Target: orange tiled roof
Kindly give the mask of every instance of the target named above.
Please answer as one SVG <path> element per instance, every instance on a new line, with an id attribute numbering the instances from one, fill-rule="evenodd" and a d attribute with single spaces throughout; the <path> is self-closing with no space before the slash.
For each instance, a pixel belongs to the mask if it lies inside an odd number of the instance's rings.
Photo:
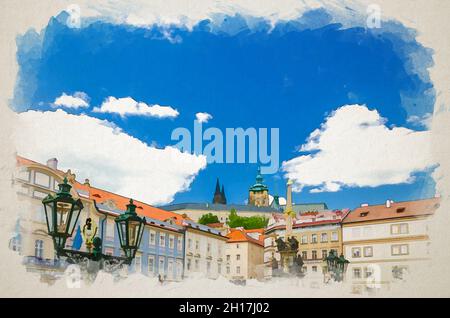
<path id="1" fill-rule="evenodd" d="M 342 223 L 350 223 L 397 218 L 404 217 L 424 216 L 433 214 L 439 206 L 440 198 L 432 198 L 428 199 L 418 200 L 413 201 L 395 202 L 391 203 L 390 207 L 385 206 L 387 204 L 359 207 L 349 212 Z"/>
<path id="2" fill-rule="evenodd" d="M 139 215 L 148 217 L 164 221 L 171 219 L 175 220 L 175 223 L 180 225 L 182 220 L 184 219 L 182 215 L 172 212 L 160 209 L 153 206 L 140 201 L 134 200 L 134 204 L 137 206 L 136 211 Z M 122 210 L 126 210 L 126 206 L 129 202 L 130 198 L 117 194 L 101 189 L 90 186 L 81 185 L 88 188 L 90 198 L 101 204 L 107 201 L 111 200 L 116 204 L 117 209 Z"/>
<path id="3" fill-rule="evenodd" d="M 247 231 L 251 231 L 253 230 L 234 229 L 230 229 L 230 231 L 227 236 L 229 238 L 227 242 L 230 243 L 245 242 L 249 242 L 260 245 L 260 246 L 264 246 L 263 240 L 264 240 L 263 234 L 259 236 L 259 240 L 257 240 L 251 237 L 247 234 Z"/>

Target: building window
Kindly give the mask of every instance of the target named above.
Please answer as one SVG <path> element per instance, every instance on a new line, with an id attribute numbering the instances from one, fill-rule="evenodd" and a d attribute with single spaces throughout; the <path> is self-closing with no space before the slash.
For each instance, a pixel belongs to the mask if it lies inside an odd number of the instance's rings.
<path id="1" fill-rule="evenodd" d="M 218 267 L 218 274 L 221 274 L 221 265 L 219 262 Z"/>
<path id="2" fill-rule="evenodd" d="M 211 267 L 211 262 L 208 261 L 207 264 L 207 275 L 211 274 L 210 273 Z"/>
<path id="3" fill-rule="evenodd" d="M 332 242 L 338 241 L 338 233 L 336 232 L 332 232 L 331 237 L 331 241 L 334 241 Z"/>
<path id="4" fill-rule="evenodd" d="M 327 250 L 322 250 L 322 259 L 325 259 L 327 256 Z"/>
<path id="5" fill-rule="evenodd" d="M 222 248 L 219 242 L 217 246 L 218 248 L 218 257 L 221 257 L 222 253 Z"/>
<path id="6" fill-rule="evenodd" d="M 21 239 L 20 235 L 17 235 L 11 239 L 10 244 L 10 249 L 14 251 L 21 252 Z"/>
<path id="7" fill-rule="evenodd" d="M 109 220 L 107 220 L 106 223 L 106 239 L 112 241 L 114 240 L 114 225 L 113 221 Z"/>
<path id="8" fill-rule="evenodd" d="M 352 248 L 352 256 L 353 258 L 357 258 L 361 257 L 361 248 L 359 247 L 354 247 L 356 248 Z"/>
<path id="9" fill-rule="evenodd" d="M 312 259 L 315 260 L 317 259 L 317 252 L 318 251 L 314 250 L 312 252 Z"/>
<path id="10" fill-rule="evenodd" d="M 227 274 L 230 274 L 230 266 L 227 266 L 226 269 Z"/>
<path id="11" fill-rule="evenodd" d="M 207 252 L 210 253 L 211 251 L 211 243 L 208 242 L 207 245 Z"/>
<path id="12" fill-rule="evenodd" d="M 364 250 L 364 257 L 372 257 L 373 255 L 373 247 L 371 246 L 365 246 L 363 252 Z"/>
<path id="13" fill-rule="evenodd" d="M 189 257 L 187 260 L 187 270 L 190 271 L 191 269 L 191 265 L 192 261 Z"/>
<path id="14" fill-rule="evenodd" d="M 195 261 L 195 269 L 198 270 L 199 268 L 199 261 L 197 258 Z"/>
<path id="15" fill-rule="evenodd" d="M 154 246 L 156 243 L 156 232 L 154 230 L 150 230 L 149 233 L 149 244 Z"/>
<path id="16" fill-rule="evenodd" d="M 301 238 L 301 244 L 307 244 L 307 236 L 305 235 L 304 234 Z"/>
<path id="17" fill-rule="evenodd" d="M 181 236 L 178 236 L 177 239 L 177 250 L 180 251 L 182 250 L 182 240 Z"/>
<path id="18" fill-rule="evenodd" d="M 236 244 L 236 248 L 239 248 L 239 244 Z"/>
<path id="19" fill-rule="evenodd" d="M 148 256 L 148 272 L 150 273 L 154 273 L 154 256 L 152 255 L 150 256 Z"/>
<path id="20" fill-rule="evenodd" d="M 141 270 L 141 256 L 135 256 L 134 265 L 135 265 L 134 267 L 136 272 L 140 272 Z"/>
<path id="21" fill-rule="evenodd" d="M 50 176 L 47 175 L 39 172 L 35 172 L 35 177 L 34 182 L 35 184 L 43 187 L 50 188 Z"/>
<path id="22" fill-rule="evenodd" d="M 191 249 L 192 247 L 192 239 L 188 239 L 188 248 Z"/>
<path id="23" fill-rule="evenodd" d="M 359 268 L 353 268 L 353 278 L 357 279 L 361 278 L 361 269 Z"/>
<path id="24" fill-rule="evenodd" d="M 196 240 L 196 247 L 195 247 L 197 251 L 199 248 L 199 242 L 200 241 Z"/>
<path id="25" fill-rule="evenodd" d="M 317 272 L 317 266 L 312 266 L 312 272 Z"/>
<path id="26" fill-rule="evenodd" d="M 240 254 L 237 254 L 236 256 L 236 260 L 240 260 Z"/>
<path id="27" fill-rule="evenodd" d="M 38 258 L 43 258 L 43 251 L 44 253 L 43 246 L 43 241 L 41 240 L 36 240 L 35 243 L 35 257 Z"/>
<path id="28" fill-rule="evenodd" d="M 237 266 L 236 269 L 236 274 L 240 274 L 240 266 Z"/>
<path id="29" fill-rule="evenodd" d="M 165 241 L 166 235 L 165 233 L 161 233 L 159 239 L 159 246 L 164 247 L 165 245 Z"/>
<path id="30" fill-rule="evenodd" d="M 311 243 L 317 243 L 317 234 L 312 234 L 311 239 Z"/>
<path id="31" fill-rule="evenodd" d="M 407 244 L 400 244 L 396 245 L 392 245 L 391 248 L 391 253 L 393 256 L 404 255 L 408 255 L 409 253 L 409 245 Z"/>
<path id="32" fill-rule="evenodd" d="M 172 249 L 174 248 L 174 239 L 173 235 L 170 235 L 169 238 L 169 248 Z"/>
<path id="33" fill-rule="evenodd" d="M 392 224 L 391 227 L 391 234 L 395 235 L 400 234 L 408 234 L 409 232 L 409 228 L 407 223 L 403 223 L 399 224 Z"/>
<path id="34" fill-rule="evenodd" d="M 328 234 L 326 233 L 322 233 L 321 236 L 321 242 L 328 242 Z"/>
<path id="35" fill-rule="evenodd" d="M 307 251 L 302 251 L 302 258 L 303 260 L 307 260 Z"/>
<path id="36" fill-rule="evenodd" d="M 159 274 L 164 274 L 165 270 L 165 262 L 164 257 L 161 257 L 160 255 L 159 262 Z"/>
<path id="37" fill-rule="evenodd" d="M 226 255 L 226 260 L 229 261 L 230 261 L 230 255 Z"/>

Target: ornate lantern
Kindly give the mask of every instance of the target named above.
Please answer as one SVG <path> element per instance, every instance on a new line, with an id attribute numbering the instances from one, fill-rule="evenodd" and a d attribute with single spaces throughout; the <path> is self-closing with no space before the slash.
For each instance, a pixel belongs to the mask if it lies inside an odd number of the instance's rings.
<path id="1" fill-rule="evenodd" d="M 337 261 L 337 265 L 340 272 L 340 273 L 344 274 L 346 273 L 349 262 L 344 256 L 345 255 L 341 254 Z"/>
<path id="2" fill-rule="evenodd" d="M 115 220 L 119 236 L 120 244 L 125 254 L 125 258 L 132 259 L 134 258 L 138 248 L 139 248 L 143 233 L 145 221 L 145 218 L 141 218 L 137 215 L 136 210 L 136 205 L 133 204 L 133 200 L 131 198 L 130 202 L 127 206 L 127 209 L 125 213 L 117 217 Z"/>
<path id="3" fill-rule="evenodd" d="M 59 252 L 64 249 L 67 238 L 72 236 L 81 211 L 83 209 L 83 205 L 80 199 L 75 200 L 70 193 L 72 186 L 68 183 L 67 178 L 64 178 L 63 183 L 58 184 L 59 190 L 55 196 L 49 195 L 41 201 L 44 206 L 48 233 L 53 239 L 56 251 Z"/>
<path id="4" fill-rule="evenodd" d="M 325 259 L 327 264 L 328 270 L 329 271 L 334 273 L 337 268 L 337 263 L 339 258 L 337 256 L 335 251 L 334 250 L 330 250 L 329 254 Z"/>

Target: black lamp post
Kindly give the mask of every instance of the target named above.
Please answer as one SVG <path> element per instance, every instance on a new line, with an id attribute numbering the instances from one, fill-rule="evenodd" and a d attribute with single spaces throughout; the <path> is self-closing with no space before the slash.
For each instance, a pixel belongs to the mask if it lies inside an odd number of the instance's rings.
<path id="1" fill-rule="evenodd" d="M 328 272 L 330 272 L 334 280 L 339 282 L 343 280 L 344 276 L 345 272 L 346 273 L 349 262 L 347 259 L 346 260 L 343 254 L 342 254 L 338 257 L 336 252 L 335 250 L 331 250 L 328 255 L 325 259 L 326 265 L 327 263 Z"/>
<path id="2" fill-rule="evenodd" d="M 130 264 L 134 258 L 142 237 L 145 222 L 145 218 L 140 218 L 135 211 L 136 207 L 131 199 L 127 207 L 127 211 L 115 219 L 119 233 L 120 244 L 126 257 L 119 257 L 102 254 L 102 241 L 100 237 L 95 237 L 92 242 L 94 248 L 92 252 L 88 252 L 66 249 L 65 246 L 67 238 L 71 237 L 73 233 L 81 212 L 83 205 L 80 199 L 75 200 L 70 193 L 72 187 L 68 182 L 66 177 L 62 183 L 58 185 L 59 190 L 54 196 L 50 194 L 42 200 L 45 210 L 48 233 L 53 239 L 55 249 L 59 258 L 61 256 L 67 257 L 70 263 L 82 263 L 90 260 L 98 262 L 105 263 L 110 267 L 121 266 L 124 264 Z"/>

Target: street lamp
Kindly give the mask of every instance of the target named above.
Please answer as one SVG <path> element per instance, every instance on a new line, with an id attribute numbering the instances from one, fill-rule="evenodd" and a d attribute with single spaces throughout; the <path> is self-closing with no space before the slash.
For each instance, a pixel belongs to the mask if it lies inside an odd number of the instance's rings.
<path id="1" fill-rule="evenodd" d="M 335 272 L 337 266 L 337 262 L 338 256 L 337 258 L 336 253 L 334 250 L 330 250 L 330 251 L 328 255 L 325 259 L 327 264 L 328 270 L 328 271 L 333 272 Z"/>
<path id="2" fill-rule="evenodd" d="M 338 281 L 342 281 L 345 273 L 346 273 L 349 262 L 344 256 L 342 253 L 339 258 L 337 260 L 337 267 L 338 277 Z"/>
<path id="3" fill-rule="evenodd" d="M 56 251 L 59 252 L 64 249 L 67 238 L 72 236 L 76 224 L 83 206 L 81 199 L 75 200 L 70 193 L 71 185 L 67 183 L 67 178 L 64 178 L 64 181 L 58 185 L 59 189 L 55 196 L 49 195 L 41 201 L 44 205 L 48 234 L 52 237 Z"/>
<path id="4" fill-rule="evenodd" d="M 59 186 L 59 191 L 54 195 L 50 194 L 42 200 L 45 210 L 48 233 L 53 239 L 54 245 L 57 255 L 67 257 L 70 263 L 82 263 L 91 260 L 95 262 L 101 261 L 101 267 L 106 261 L 106 265 L 113 267 L 131 263 L 141 242 L 145 222 L 145 218 L 140 218 L 135 211 L 136 207 L 131 198 L 126 212 L 115 219 L 119 235 L 120 244 L 126 257 L 119 257 L 102 254 L 102 239 L 96 236 L 93 240 L 93 251 L 88 252 L 66 249 L 65 246 L 67 238 L 71 237 L 79 218 L 83 205 L 80 199 L 75 200 L 70 193 L 72 187 L 68 182 L 66 177 L 63 181 Z"/>
<path id="5" fill-rule="evenodd" d="M 349 262 L 347 259 L 346 260 L 343 254 L 341 254 L 338 258 L 336 250 L 331 250 L 328 256 L 324 259 L 327 265 L 328 271 L 333 277 L 335 281 L 342 281 L 343 279 L 344 274 L 346 273 Z"/>
<path id="6" fill-rule="evenodd" d="M 119 235 L 120 244 L 127 258 L 132 259 L 134 258 L 141 241 L 142 236 L 145 222 L 145 218 L 141 219 L 135 211 L 137 206 L 133 204 L 133 200 L 131 198 L 126 210 L 126 212 L 115 219 L 116 224 Z"/>

